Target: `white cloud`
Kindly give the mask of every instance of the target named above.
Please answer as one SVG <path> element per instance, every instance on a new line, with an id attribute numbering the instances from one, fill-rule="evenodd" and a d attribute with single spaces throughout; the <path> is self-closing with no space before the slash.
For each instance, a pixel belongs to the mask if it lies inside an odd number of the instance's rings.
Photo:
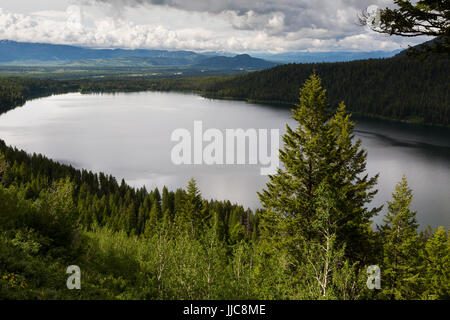
<path id="1" fill-rule="evenodd" d="M 40 11 L 36 11 L 31 13 L 32 16 L 36 16 L 37 17 L 50 19 L 61 20 L 66 20 L 67 18 L 67 12 L 60 11 L 54 10 L 42 10 Z"/>
<path id="2" fill-rule="evenodd" d="M 282 12 L 277 12 L 266 14 L 259 14 L 252 10 L 250 10 L 244 14 L 240 15 L 233 11 L 226 11 L 225 13 L 226 17 L 234 28 L 244 30 L 257 30 L 264 31 L 268 33 L 273 34 L 279 33 L 283 31 L 285 26 L 284 24 L 285 16 Z"/>
<path id="3" fill-rule="evenodd" d="M 249 5 L 247 1 L 230 0 L 226 1 L 211 0 L 203 1 L 160 0 L 156 1 L 134 0 L 125 1 L 116 0 L 108 4 L 101 1 L 79 0 L 67 2 L 67 6 L 74 3 L 78 4 L 81 14 L 81 23 L 78 28 L 74 27 L 73 11 L 53 10 L 48 5 L 44 8 L 25 13 L 16 13 L 0 8 L 0 39 L 7 39 L 19 41 L 67 44 L 98 47 L 144 48 L 178 50 L 246 52 L 275 52 L 309 50 L 316 51 L 359 50 L 363 51 L 380 50 L 390 50 L 423 41 L 423 39 L 409 39 L 386 37 L 356 25 L 356 14 L 358 9 L 373 3 L 382 4 L 385 0 L 368 1 L 364 0 L 318 0 L 314 1 L 298 0 L 267 0 Z"/>

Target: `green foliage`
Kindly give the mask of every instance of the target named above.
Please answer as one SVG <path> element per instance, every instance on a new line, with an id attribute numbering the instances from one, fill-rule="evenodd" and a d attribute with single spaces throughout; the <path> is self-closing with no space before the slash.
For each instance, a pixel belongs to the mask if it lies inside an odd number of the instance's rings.
<path id="1" fill-rule="evenodd" d="M 64 220 L 71 211 L 65 211 L 69 206 L 65 202 L 71 187 L 70 183 L 61 180 L 56 189 L 44 195 L 42 201 L 33 201 L 24 199 L 23 193 L 15 187 L 5 188 L 0 184 L 0 297 L 11 299 L 44 299 L 77 298 L 74 294 L 67 291 L 63 293 L 54 289 L 58 283 L 65 284 L 65 267 L 71 264 L 67 262 L 79 254 L 83 241 L 75 226 Z"/>
<path id="2" fill-rule="evenodd" d="M 423 278 L 425 290 L 423 294 L 423 299 L 443 299 L 447 300 L 450 299 L 450 236 L 444 227 L 439 227 L 428 240 L 425 245 L 424 255 L 425 263 L 425 274 Z"/>
<path id="3" fill-rule="evenodd" d="M 366 175 L 361 176 L 365 170 L 366 152 L 360 149 L 360 140 L 352 145 L 352 131 L 354 125 L 346 114 L 345 107 L 342 103 L 335 116 L 331 119 L 327 112 L 325 93 L 317 76 L 313 74 L 300 91 L 300 101 L 292 116 L 298 123 L 298 127 L 294 130 L 287 126 L 287 131 L 283 138 L 285 146 L 280 152 L 280 159 L 283 165 L 275 175 L 271 176 L 267 188 L 260 195 L 261 202 L 267 211 L 263 218 L 262 224 L 266 235 L 272 238 L 279 244 L 292 248 L 291 253 L 300 261 L 302 256 L 293 253 L 298 251 L 298 242 L 318 239 L 336 234 L 339 244 L 347 242 L 353 256 L 361 259 L 368 248 L 363 246 L 368 242 L 367 231 L 370 225 L 370 218 L 377 214 L 377 209 L 367 210 L 365 205 L 370 202 L 376 191 L 371 190 L 376 183 L 377 177 L 370 178 Z"/>
<path id="4" fill-rule="evenodd" d="M 180 299 L 202 299 L 245 297 L 240 284 L 234 280 L 231 265 L 232 248 L 228 246 L 229 237 L 228 222 L 233 212 L 242 212 L 241 208 L 227 202 L 203 201 L 194 179 L 190 181 L 187 192 L 180 189 L 175 193 L 165 190 L 162 197 L 157 189 L 149 193 L 144 189 L 135 190 L 123 183 L 118 185 L 114 178 L 76 170 L 35 155 L 31 156 L 6 146 L 2 142 L 0 154 L 6 178 L 0 185 L 0 228 L 4 244 L 0 253 L 0 276 L 6 277 L 0 292 L 2 298 L 71 299 Z M 83 273 L 82 290 L 78 292 L 67 290 L 65 268 L 73 264 L 79 265 Z M 20 282 L 16 293 L 9 284 L 13 273 Z M 253 226 L 242 226 L 241 230 L 255 230 Z M 245 234 L 239 239 L 248 239 L 249 235 Z M 162 206 L 167 209 L 161 214 Z M 52 273 L 59 275 L 52 278 Z"/>
<path id="5" fill-rule="evenodd" d="M 63 81 L 40 80 L 20 78 L 0 78 L 0 113 L 5 112 L 15 107 L 23 105 L 27 100 L 53 94 L 65 93 L 77 90 L 78 86 L 77 84 Z"/>
<path id="6" fill-rule="evenodd" d="M 447 93 L 448 76 L 450 69 L 449 57 L 439 55 L 422 60 L 405 57 L 396 57 L 389 59 L 376 59 L 355 61 L 340 63 L 292 64 L 279 66 L 271 69 L 225 78 L 221 81 L 217 81 L 204 89 L 206 96 L 213 98 L 228 98 L 271 103 L 294 105 L 298 99 L 298 87 L 314 72 L 321 76 L 324 85 L 327 89 L 330 105 L 337 106 L 343 99 L 349 107 L 349 110 L 355 114 L 386 118 L 401 121 L 409 121 L 450 126 L 449 110 L 450 102 Z"/>
<path id="7" fill-rule="evenodd" d="M 359 268 L 357 263 L 350 263 L 345 257 L 345 246 L 337 247 L 335 234 L 327 237 L 322 241 L 313 241 L 302 244 L 304 261 L 300 264 L 298 279 L 299 283 L 296 294 L 296 298 L 301 299 L 315 300 L 324 299 L 338 299 L 342 300 L 359 298 L 362 294 L 364 286 L 364 276 Z"/>
<path id="8" fill-rule="evenodd" d="M 206 210 L 206 207 L 204 207 L 200 192 L 194 179 L 192 179 L 188 182 L 187 191 L 184 197 L 180 215 L 177 217 L 178 223 L 181 228 L 185 230 L 189 230 L 190 234 L 195 237 L 197 233 L 201 228 L 206 220 L 205 214 Z"/>
<path id="9" fill-rule="evenodd" d="M 392 202 L 388 202 L 388 212 L 384 219 L 384 225 L 381 227 L 383 240 L 383 293 L 388 297 L 398 299 L 409 299 L 413 298 L 418 290 L 419 274 L 419 260 L 420 244 L 418 240 L 417 225 L 415 217 L 416 212 L 410 210 L 410 206 L 412 199 L 412 191 L 408 186 L 407 181 L 405 176 L 403 176 L 401 182 L 396 185 Z"/>
<path id="10" fill-rule="evenodd" d="M 283 165 L 275 175 L 271 176 L 266 190 L 259 194 L 262 204 L 266 210 L 261 217 L 262 237 L 266 243 L 262 242 L 262 246 L 273 248 L 265 251 L 269 255 L 279 250 L 287 250 L 286 256 L 289 262 L 288 277 L 293 278 L 293 296 L 297 298 L 316 299 L 347 298 L 356 297 L 359 277 L 355 261 L 367 261 L 370 251 L 370 220 L 379 209 L 367 210 L 366 204 L 370 202 L 375 192 L 371 190 L 376 183 L 377 177 L 369 178 L 365 173 L 366 152 L 360 149 L 360 141 L 352 142 L 354 124 L 349 119 L 342 102 L 333 118 L 327 112 L 328 107 L 325 91 L 321 86 L 321 81 L 314 73 L 300 91 L 299 105 L 291 112 L 298 125 L 294 130 L 287 125 L 287 132 L 283 137 L 284 149 L 280 151 L 280 159 Z"/>
<path id="11" fill-rule="evenodd" d="M 147 191 L 145 187 L 137 189 L 102 173 L 96 174 L 51 161 L 40 155 L 33 155 L 8 147 L 0 140 L 0 298 L 5 299 L 364 299 L 368 298 L 423 299 L 449 299 L 449 237 L 445 228 L 429 230 L 419 237 L 413 211 L 408 209 L 413 197 L 405 179 L 397 186 L 383 226 L 377 232 L 370 229 L 370 220 L 378 209 L 368 210 L 367 206 L 374 195 L 375 177 L 369 178 L 365 172 L 366 153 L 353 138 L 353 124 L 342 103 L 332 115 L 320 79 L 314 74 L 300 91 L 300 100 L 292 115 L 299 125 L 295 128 L 288 128 L 284 138 L 285 148 L 279 153 L 284 166 L 272 177 L 260 197 L 265 209 L 253 212 L 228 201 L 204 200 L 193 178 L 185 189 Z M 366 288 L 367 264 L 379 264 L 382 268 L 382 292 L 371 292 Z M 79 265 L 82 273 L 82 290 L 68 290 L 66 268 L 70 265 Z"/>

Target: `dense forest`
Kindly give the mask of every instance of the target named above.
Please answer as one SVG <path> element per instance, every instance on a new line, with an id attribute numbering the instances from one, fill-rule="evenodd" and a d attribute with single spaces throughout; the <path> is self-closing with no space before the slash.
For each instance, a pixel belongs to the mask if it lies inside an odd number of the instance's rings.
<path id="1" fill-rule="evenodd" d="M 398 58 L 364 60 L 342 63 L 298 64 L 289 64 L 258 72 L 233 77 L 207 89 L 208 95 L 212 97 L 228 97 L 258 101 L 263 101 L 294 104 L 298 96 L 298 87 L 314 70 L 323 80 L 332 106 L 337 106 L 340 101 L 346 101 L 351 112 L 390 119 L 435 124 L 441 124 L 446 126 L 450 125 L 450 100 L 448 87 L 449 83 L 450 61 L 447 54 L 426 59 Z"/>
<path id="2" fill-rule="evenodd" d="M 42 80 L 22 78 L 0 78 L 0 114 L 13 108 L 24 104 L 27 100 L 57 94 L 72 92 L 79 90 L 79 84 L 63 81 Z"/>
<path id="3" fill-rule="evenodd" d="M 376 192 L 377 176 L 369 177 L 365 171 L 367 154 L 353 138 L 353 124 L 343 103 L 331 113 L 321 81 L 317 75 L 312 75 L 301 88 L 292 117 L 298 122 L 298 127 L 288 129 L 283 138 L 286 146 L 279 152 L 283 167 L 270 177 L 266 188 L 259 193 L 262 209 L 252 212 L 229 201 L 204 200 L 193 178 L 186 188 L 177 191 L 136 189 L 103 173 L 93 173 L 57 163 L 40 155 L 31 155 L 0 142 L 0 298 L 15 299 L 337 299 L 450 299 L 450 236 L 444 227 L 418 233 L 415 212 L 409 208 L 413 195 L 404 176 L 395 188 L 391 201 L 387 203 L 388 212 L 381 226 L 373 227 L 370 219 L 380 212 L 380 207 L 368 211 L 367 207 Z M 26 79 L 21 90 L 9 89 L 18 94 L 11 102 L 19 105 L 23 99 L 51 93 L 58 83 Z M 82 290 L 68 290 L 66 268 L 70 265 L 79 265 L 82 275 Z M 379 265 L 381 272 L 381 288 L 370 289 L 366 286 L 369 265 Z M 82 83 L 77 89 L 89 90 L 91 84 Z M 4 81 L 5 89 L 9 83 L 22 83 L 17 79 Z M 72 83 L 65 83 L 64 90 L 73 90 Z M 133 85 L 149 82 L 136 80 Z"/>
<path id="4" fill-rule="evenodd" d="M 346 101 L 352 113 L 395 120 L 449 126 L 450 122 L 450 101 L 448 86 L 448 74 L 450 74 L 450 59 L 446 54 L 422 58 L 398 57 L 386 59 L 375 59 L 336 63 L 300 64 L 287 64 L 270 69 L 241 75 L 161 79 L 135 78 L 122 78 L 95 80 L 82 80 L 60 81 L 13 78 L 0 79 L 0 112 L 12 106 L 22 105 L 29 98 L 73 91 L 79 91 L 83 93 L 122 92 L 153 90 L 158 91 L 194 91 L 211 98 L 223 98 L 292 105 L 297 101 L 299 87 L 313 71 L 321 77 L 326 88 L 331 107 L 337 106 L 340 101 Z"/>

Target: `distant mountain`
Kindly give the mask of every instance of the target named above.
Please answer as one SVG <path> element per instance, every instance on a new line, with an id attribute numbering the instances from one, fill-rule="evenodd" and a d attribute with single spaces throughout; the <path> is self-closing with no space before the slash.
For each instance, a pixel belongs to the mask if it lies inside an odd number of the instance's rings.
<path id="1" fill-rule="evenodd" d="M 78 60 L 74 61 L 66 62 L 62 64 L 63 66 L 74 67 L 91 67 L 100 68 L 123 67 L 142 67 L 146 68 L 151 67 L 164 66 L 168 67 L 173 66 L 189 66 L 198 61 L 201 61 L 204 57 L 191 58 L 173 57 L 140 57 L 127 56 L 123 57 L 110 58 L 98 59 L 94 59 Z"/>
<path id="2" fill-rule="evenodd" d="M 280 64 L 275 62 L 268 61 L 258 58 L 254 58 L 247 54 L 243 54 L 232 57 L 218 56 L 205 59 L 199 62 L 196 66 L 212 68 L 225 68 L 240 69 L 238 68 L 247 69 L 264 69 L 271 68 Z"/>
<path id="3" fill-rule="evenodd" d="M 194 66 L 199 68 L 257 70 L 267 69 L 283 63 L 304 63 L 337 62 L 392 57 L 401 50 L 391 51 L 357 52 L 293 52 L 278 54 L 270 54 L 266 53 L 256 54 L 253 57 L 247 54 L 236 55 L 226 52 L 210 52 L 198 53 L 191 51 L 177 51 L 138 49 L 134 50 L 120 49 L 96 49 L 67 45 L 60 45 L 40 43 L 28 43 L 5 40 L 0 40 L 0 64 L 13 65 L 47 66 L 52 65 L 63 66 L 100 67 L 141 67 L 164 66 Z"/>
<path id="4" fill-rule="evenodd" d="M 97 68 L 108 67 L 141 67 L 164 66 L 192 66 L 202 68 L 227 69 L 258 70 L 274 67 L 279 64 L 252 57 L 245 54 L 233 57 L 229 57 L 227 52 L 222 54 L 216 52 L 198 53 L 190 51 L 178 51 L 156 50 L 138 49 L 134 50 L 118 49 L 96 49 L 65 45 L 59 45 L 39 43 L 27 43 L 4 40 L 0 40 L 0 64 L 9 65 L 47 66 L 51 65 L 64 66 L 97 67 Z"/>
<path id="5" fill-rule="evenodd" d="M 232 53 L 224 51 L 208 51 L 204 52 L 201 52 L 202 55 L 209 56 L 219 56 L 232 57 L 236 56 L 236 53 Z"/>
<path id="6" fill-rule="evenodd" d="M 309 63 L 332 62 L 344 62 L 358 60 L 372 59 L 385 58 L 389 58 L 394 56 L 401 50 L 397 50 L 393 51 L 383 51 L 361 52 L 292 52 L 277 54 L 256 54 L 253 56 L 272 61 L 277 61 L 283 63 Z"/>
<path id="7" fill-rule="evenodd" d="M 106 59 L 91 59 L 75 61 L 65 64 L 65 66 L 94 66 L 99 68 L 104 67 L 141 67 L 164 66 L 189 66 L 197 68 L 216 69 L 231 69 L 236 70 L 240 69 L 245 70 L 259 70 L 271 68 L 280 64 L 255 58 L 245 54 L 232 57 L 219 56 L 191 58 L 175 57 L 121 57 Z"/>
<path id="8" fill-rule="evenodd" d="M 160 59 L 178 59 L 178 63 L 183 64 L 194 64 L 208 56 L 189 51 L 146 50 L 146 49 L 129 50 L 123 49 L 95 49 L 64 45 L 60 45 L 37 43 L 27 43 L 4 40 L 0 40 L 0 62 L 14 62 L 33 61 L 58 62 L 77 61 L 89 59 L 108 59 L 122 57 L 159 58 Z"/>

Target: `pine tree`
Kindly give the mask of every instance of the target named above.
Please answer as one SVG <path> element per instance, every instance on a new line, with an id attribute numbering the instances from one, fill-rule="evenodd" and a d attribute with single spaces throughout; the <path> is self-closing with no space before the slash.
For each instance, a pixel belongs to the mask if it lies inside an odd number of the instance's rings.
<path id="1" fill-rule="evenodd" d="M 347 113 L 345 105 L 341 102 L 334 116 L 329 123 L 336 143 L 330 156 L 332 160 L 330 171 L 324 181 L 328 184 L 335 197 L 336 205 L 331 216 L 336 222 L 337 226 L 336 230 L 337 242 L 341 244 L 346 244 L 346 256 L 365 263 L 372 259 L 374 247 L 373 243 L 374 233 L 371 227 L 371 219 L 381 211 L 381 207 L 377 208 L 367 209 L 367 205 L 371 202 L 377 192 L 375 188 L 379 176 L 369 177 L 366 171 L 367 152 L 361 148 L 361 140 L 354 141 L 353 131 L 355 126 L 354 122 L 350 120 L 350 114 Z"/>
<path id="2" fill-rule="evenodd" d="M 170 210 L 169 198 L 169 194 L 168 190 L 164 185 L 162 192 L 161 210 L 163 213 L 167 210 Z"/>
<path id="3" fill-rule="evenodd" d="M 197 186 L 195 179 L 191 179 L 188 184 L 187 188 L 187 192 L 184 197 L 182 206 L 178 221 L 179 227 L 185 228 L 191 235 L 195 237 L 198 233 L 201 226 L 202 226 L 205 219 L 205 208 L 202 201 L 201 194 Z"/>
<path id="4" fill-rule="evenodd" d="M 424 253 L 425 257 L 425 275 L 423 276 L 425 289 L 423 296 L 424 299 L 443 299 L 447 300 L 450 299 L 450 236 L 444 227 L 438 227 L 426 243 Z"/>
<path id="5" fill-rule="evenodd" d="M 46 228 L 53 234 L 54 239 L 64 246 L 65 245 L 69 246 L 75 236 L 76 216 L 76 208 L 73 197 L 74 191 L 74 184 L 67 178 L 54 183 L 50 190 L 43 190 L 40 194 L 40 199 L 35 204 L 35 206 L 38 210 L 47 214 Z"/>
<path id="6" fill-rule="evenodd" d="M 161 218 L 163 212 L 161 206 L 161 196 L 158 188 L 154 188 L 156 189 L 151 193 L 152 203 L 156 204 L 158 214 L 158 218 Z"/>
<path id="7" fill-rule="evenodd" d="M 146 213 L 143 205 L 141 205 L 138 210 L 137 227 L 137 233 L 140 234 L 144 231 L 146 219 L 145 216 Z"/>
<path id="8" fill-rule="evenodd" d="M 3 179 L 2 180 L 3 175 L 6 171 L 8 165 L 4 155 L 0 151 L 0 183 L 1 183 Z"/>
<path id="9" fill-rule="evenodd" d="M 170 213 L 169 209 L 168 209 L 164 211 L 162 218 L 162 224 L 163 228 L 168 228 L 170 227 L 172 222 Z"/>
<path id="10" fill-rule="evenodd" d="M 368 210 L 365 205 L 372 200 L 376 191 L 371 191 L 377 180 L 377 176 L 370 178 L 364 174 L 366 163 L 366 152 L 360 149 L 360 142 L 352 143 L 354 125 L 346 113 L 344 103 L 341 104 L 335 116 L 331 117 L 327 112 L 326 92 L 321 86 L 321 81 L 317 75 L 313 74 L 300 90 L 300 99 L 296 109 L 292 110 L 292 118 L 297 121 L 299 127 L 292 129 L 287 125 L 286 133 L 283 137 L 284 147 L 280 152 L 280 159 L 283 165 L 275 175 L 269 176 L 270 180 L 266 188 L 259 196 L 265 211 L 261 218 L 262 236 L 270 238 L 274 244 L 288 247 L 290 252 L 298 261 L 302 260 L 302 249 L 298 246 L 305 241 L 320 240 L 324 238 L 313 225 L 320 215 L 316 194 L 319 186 L 326 185 L 332 194 L 335 202 L 329 209 L 329 215 L 335 225 L 336 245 L 341 246 L 346 243 L 347 255 L 351 255 L 355 261 L 367 256 L 370 220 L 379 209 Z"/>
<path id="11" fill-rule="evenodd" d="M 244 213 L 244 209 L 240 206 L 233 209 L 230 214 L 228 226 L 229 234 L 229 240 L 230 244 L 234 244 L 241 241 L 242 240 L 246 237 L 245 227 L 242 222 Z"/>
<path id="12" fill-rule="evenodd" d="M 133 234 L 135 234 L 137 230 L 137 219 L 134 205 L 132 202 L 127 208 L 125 212 L 126 216 L 126 223 L 125 230 Z"/>
<path id="13" fill-rule="evenodd" d="M 338 244 L 336 234 L 340 221 L 340 217 L 334 214 L 338 201 L 336 192 L 325 182 L 322 182 L 315 192 L 316 206 L 316 219 L 311 220 L 311 227 L 319 237 L 309 240 L 304 240 L 298 246 L 304 249 L 302 255 L 303 259 L 297 273 L 297 277 L 300 284 L 296 294 L 296 299 L 355 299 L 360 293 L 360 287 L 357 283 L 361 280 L 357 270 L 357 262 L 353 263 L 346 259 L 345 254 L 346 244 Z"/>
<path id="14" fill-rule="evenodd" d="M 388 212 L 383 220 L 384 224 L 381 229 L 383 240 L 383 266 L 381 270 L 382 274 L 382 292 L 387 298 L 394 299 L 411 299 L 417 297 L 419 278 L 418 260 L 420 244 L 418 240 L 417 225 L 415 216 L 417 212 L 410 210 L 410 205 L 413 198 L 412 191 L 408 186 L 406 177 L 403 175 L 401 181 L 395 186 L 395 191 L 392 195 L 393 200 L 388 203 Z"/>
<path id="15" fill-rule="evenodd" d="M 181 213 L 183 204 L 183 200 L 185 195 L 185 191 L 182 189 L 178 188 L 175 193 L 174 198 L 174 212 L 176 216 L 177 214 L 177 219 L 181 218 L 179 216 Z"/>
<path id="16" fill-rule="evenodd" d="M 147 236 L 151 236 L 156 231 L 158 226 L 158 222 L 160 221 L 159 215 L 159 211 L 158 207 L 157 202 L 153 202 L 152 207 L 150 211 L 149 218 L 146 222 L 145 226 L 144 233 Z"/>

